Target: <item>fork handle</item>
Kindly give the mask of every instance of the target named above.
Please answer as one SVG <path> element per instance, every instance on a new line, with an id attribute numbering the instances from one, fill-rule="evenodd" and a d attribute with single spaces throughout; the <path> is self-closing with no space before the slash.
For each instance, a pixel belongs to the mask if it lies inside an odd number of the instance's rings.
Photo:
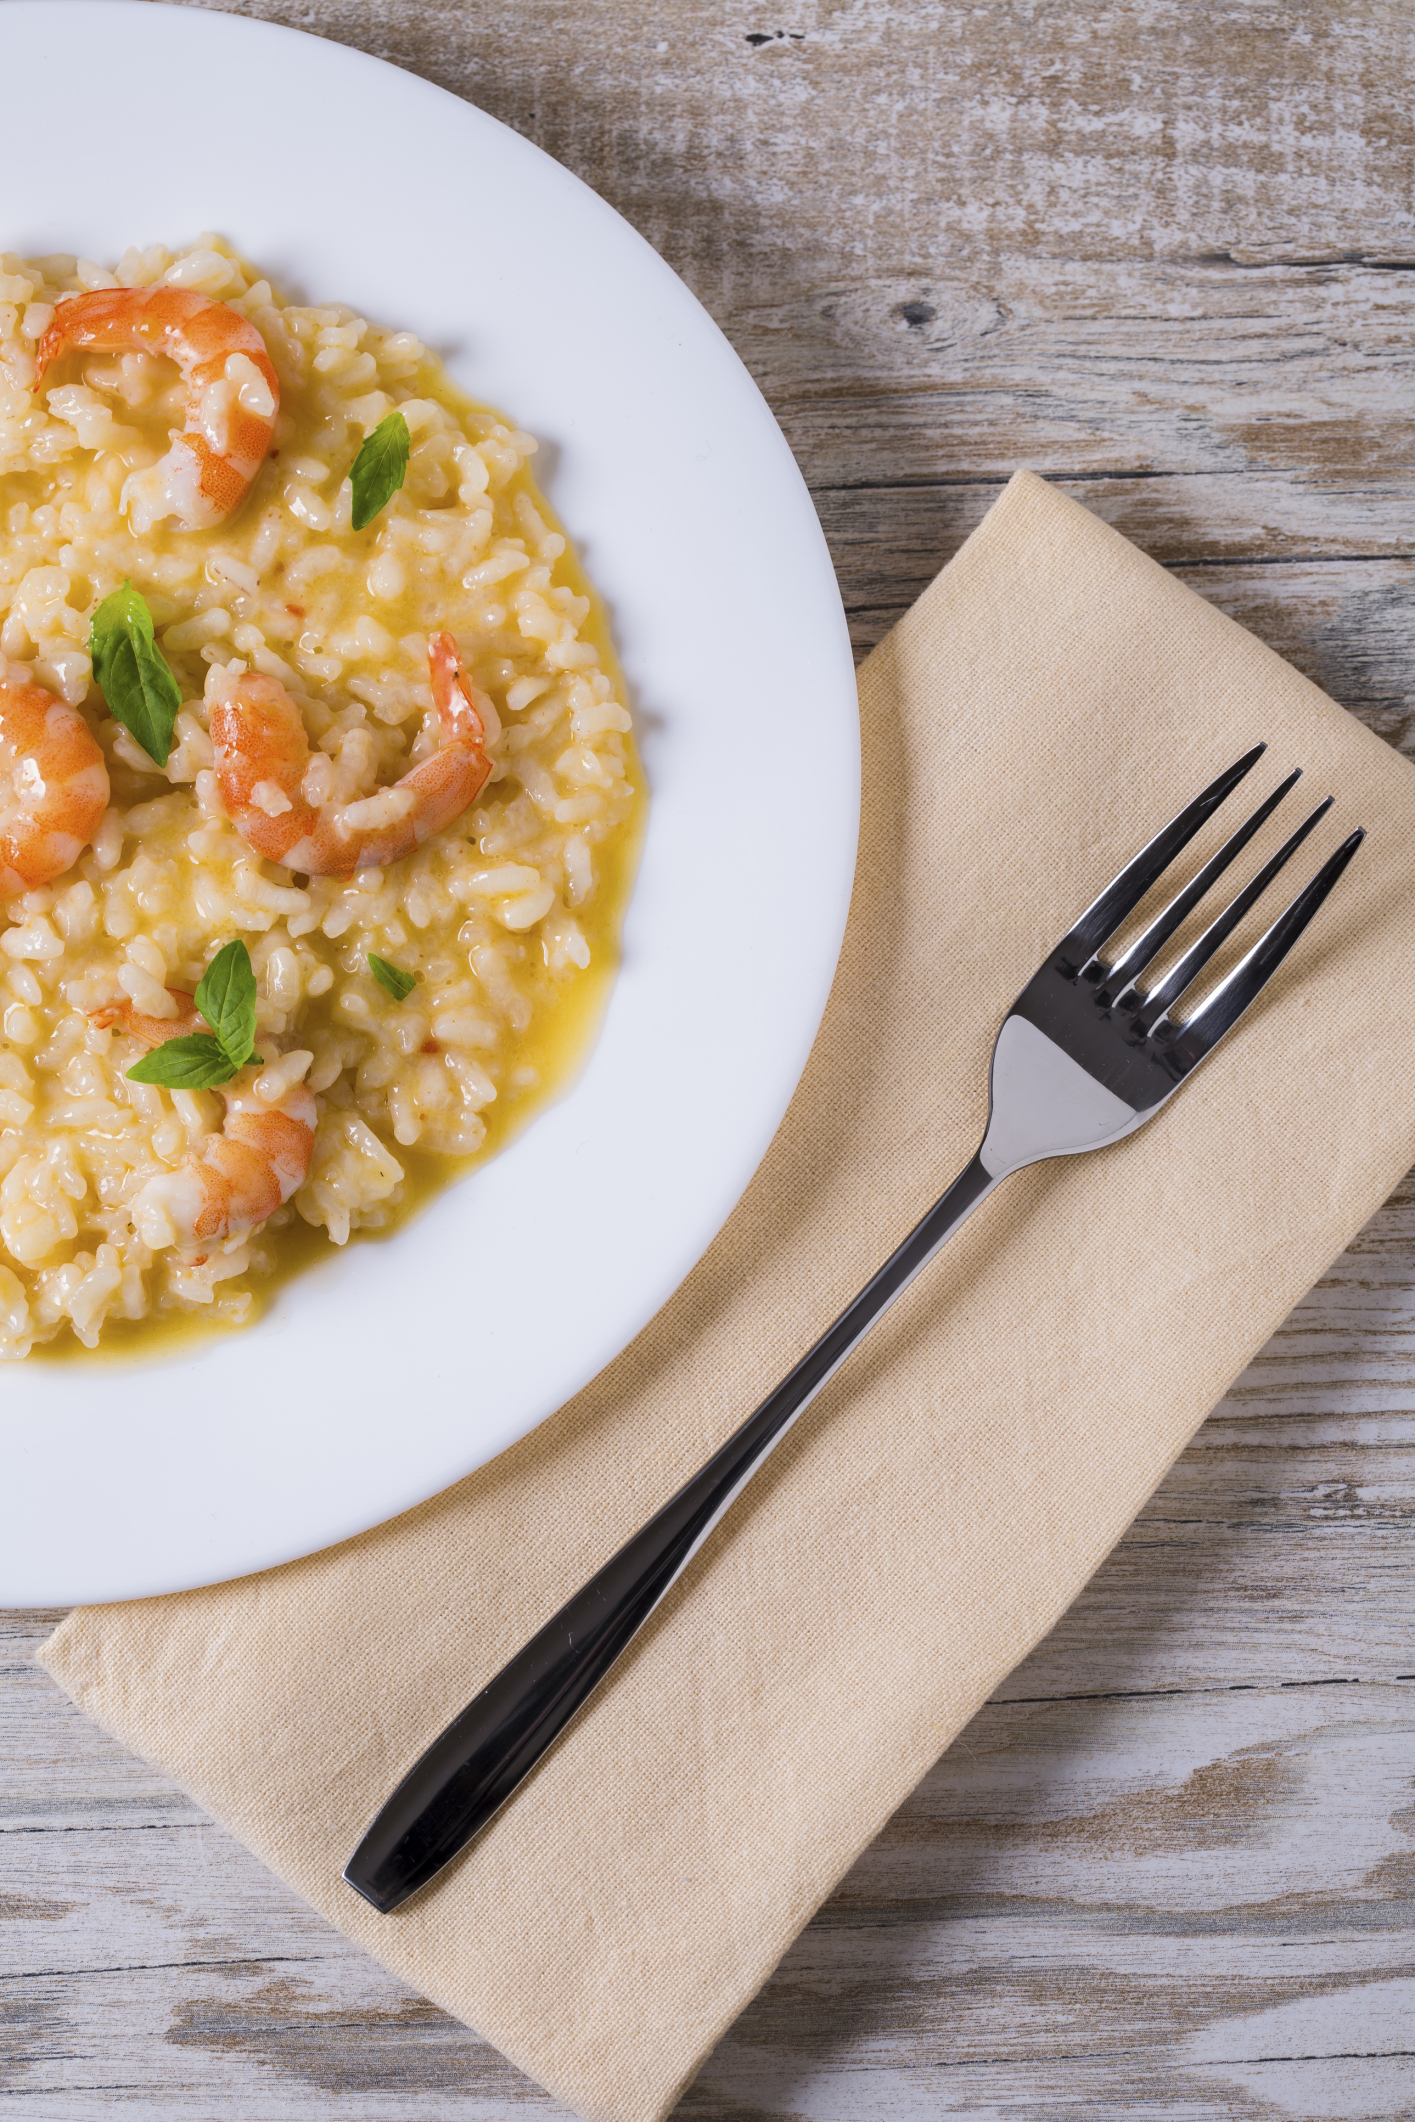
<path id="1" fill-rule="evenodd" d="M 499 1810 L 613 1666 L 750 1479 L 860 1341 L 997 1182 L 977 1155 L 860 1292 L 761 1405 L 682 1488 L 548 1621 L 435 1740 L 381 1808 L 343 1873 L 346 1881 L 380 1912 L 389 1913 L 436 1875 Z"/>

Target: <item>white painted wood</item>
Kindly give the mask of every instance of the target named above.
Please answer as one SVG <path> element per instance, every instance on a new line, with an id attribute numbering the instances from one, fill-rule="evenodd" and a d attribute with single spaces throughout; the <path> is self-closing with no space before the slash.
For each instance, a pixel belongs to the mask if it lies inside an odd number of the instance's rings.
<path id="1" fill-rule="evenodd" d="M 468 95 L 543 143 L 629 214 L 695 286 L 757 374 L 815 489 L 860 647 L 876 640 L 974 526 L 1018 462 L 1043 470 L 1268 641 L 1393 742 L 1415 751 L 1415 243 L 1410 98 L 1415 16 L 1384 1 L 1126 0 L 1100 14 L 997 0 L 806 0 L 778 18 L 705 0 L 574 0 L 558 13 L 488 0 L 281 0 L 244 9 L 360 44 Z M 931 2122 L 948 2114 L 1020 2122 L 1283 2122 L 1415 2114 L 1415 1188 L 1407 1182 L 1237 1384 L 1072 1611 L 1004 1686 L 859 1863 L 716 2053 L 682 2110 L 700 2122 Z M 484 2045 L 370 1965 L 170 1786 L 90 1727 L 25 1660 L 57 1616 L 0 1620 L 0 2108 L 47 2122 L 96 2122 L 124 2105 L 148 2122 L 498 2121 L 564 2113 Z"/>

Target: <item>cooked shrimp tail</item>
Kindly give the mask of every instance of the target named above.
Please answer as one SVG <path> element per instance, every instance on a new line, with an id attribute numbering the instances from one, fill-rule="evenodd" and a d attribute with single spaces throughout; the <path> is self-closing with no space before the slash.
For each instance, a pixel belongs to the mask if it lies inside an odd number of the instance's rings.
<path id="1" fill-rule="evenodd" d="M 218 781 L 229 817 L 255 853 L 303 874 L 344 874 L 397 861 L 459 817 L 475 799 L 490 774 L 485 721 L 451 635 L 444 632 L 431 637 L 429 663 L 442 740 L 439 749 L 394 784 L 346 805 L 312 803 L 304 793 L 311 754 L 301 712 L 283 686 L 271 678 L 248 672 L 229 682 L 215 665 L 209 682 L 210 724 Z"/>
<path id="2" fill-rule="evenodd" d="M 102 751 L 79 713 L 35 684 L 0 678 L 0 898 L 42 886 L 70 869 L 91 840 L 109 801 L 109 779 Z"/>
<path id="3" fill-rule="evenodd" d="M 94 290 L 60 303 L 36 350 L 36 390 L 53 362 L 70 349 L 143 350 L 175 361 L 188 391 L 185 426 L 156 465 L 128 477 L 121 497 L 134 533 L 144 535 L 161 520 L 175 517 L 178 529 L 195 532 L 218 525 L 241 505 L 271 445 L 280 396 L 278 379 L 259 330 L 227 305 L 185 289 L 158 286 Z"/>

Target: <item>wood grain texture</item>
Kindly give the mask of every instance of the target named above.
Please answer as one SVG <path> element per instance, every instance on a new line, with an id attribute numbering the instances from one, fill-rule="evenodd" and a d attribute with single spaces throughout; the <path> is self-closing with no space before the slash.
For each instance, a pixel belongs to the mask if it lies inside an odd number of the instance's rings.
<path id="1" fill-rule="evenodd" d="M 470 97 L 565 161 L 631 218 L 685 276 L 734 341 L 778 415 L 818 500 L 858 646 L 876 641 L 974 526 L 1018 463 L 1046 472 L 1280 651 L 1395 744 L 1415 753 L 1415 143 L 1409 98 L 1415 18 L 1403 0 L 1197 0 L 1077 8 L 1061 0 L 791 0 L 790 6 L 576 0 L 554 13 L 494 0 L 264 0 L 241 10 L 361 46 Z M 1415 2116 L 1415 1195 L 1408 1181 L 1239 1381 L 1070 1614 L 1004 1686 L 867 1853 L 720 2048 L 682 2109 L 697 2122 L 914 2122 L 954 2114 L 1032 2122 L 1217 2122 Z M 380 1973 L 157 1775 L 95 1732 L 25 1660 L 56 1616 L 0 1623 L 0 2111 L 79 2122 L 127 2107 L 153 2122 L 497 2119 L 564 2113 L 483 2044 Z"/>

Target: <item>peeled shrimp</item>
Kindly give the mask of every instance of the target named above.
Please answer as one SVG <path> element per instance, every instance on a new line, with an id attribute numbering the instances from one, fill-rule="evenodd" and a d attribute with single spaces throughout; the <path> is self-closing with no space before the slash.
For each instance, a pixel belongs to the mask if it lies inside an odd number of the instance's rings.
<path id="1" fill-rule="evenodd" d="M 227 1114 L 222 1132 L 209 1134 L 177 1168 L 154 1175 L 137 1192 L 131 1204 L 132 1223 L 143 1241 L 154 1250 L 220 1240 L 261 1224 L 293 1195 L 309 1173 L 317 1115 L 315 1098 L 302 1081 L 280 1088 L 273 1099 L 261 1095 L 262 1075 L 221 1087 Z M 173 1019 L 153 1018 L 124 1003 L 90 1013 L 99 1029 L 118 1024 L 150 1048 L 204 1027 L 190 994 L 168 989 L 179 1010 Z"/>
<path id="2" fill-rule="evenodd" d="M 122 499 L 132 529 L 141 536 L 163 519 L 174 516 L 181 531 L 205 530 L 221 522 L 239 507 L 270 447 L 279 403 L 279 383 L 260 332 L 227 305 L 185 289 L 156 286 L 97 290 L 62 301 L 36 349 L 36 389 L 53 361 L 71 348 L 116 351 L 137 349 L 168 357 L 179 366 L 188 394 L 186 425 L 157 464 L 125 481 Z"/>
<path id="3" fill-rule="evenodd" d="M 304 1083 L 297 1083 L 272 1103 L 263 1100 L 254 1085 L 222 1087 L 228 1115 L 222 1132 L 207 1136 L 178 1168 L 152 1176 L 136 1194 L 130 1207 L 135 1228 L 149 1247 L 215 1241 L 259 1225 L 288 1200 L 308 1176 L 317 1118 L 315 1099 Z"/>
<path id="4" fill-rule="evenodd" d="M 354 803 L 314 805 L 302 793 L 311 755 L 300 710 L 279 682 L 251 672 L 238 677 L 221 693 L 224 675 L 215 666 L 208 688 L 218 690 L 209 717 L 218 780 L 227 813 L 255 853 L 303 874 L 342 874 L 399 860 L 464 813 L 491 774 L 484 723 L 451 633 L 441 632 L 431 638 L 428 661 L 443 740 L 440 749 L 393 785 Z"/>
<path id="5" fill-rule="evenodd" d="M 103 753 L 81 716 L 39 685 L 0 678 L 0 897 L 39 887 L 69 870 L 90 841 L 109 801 L 109 780 Z"/>

